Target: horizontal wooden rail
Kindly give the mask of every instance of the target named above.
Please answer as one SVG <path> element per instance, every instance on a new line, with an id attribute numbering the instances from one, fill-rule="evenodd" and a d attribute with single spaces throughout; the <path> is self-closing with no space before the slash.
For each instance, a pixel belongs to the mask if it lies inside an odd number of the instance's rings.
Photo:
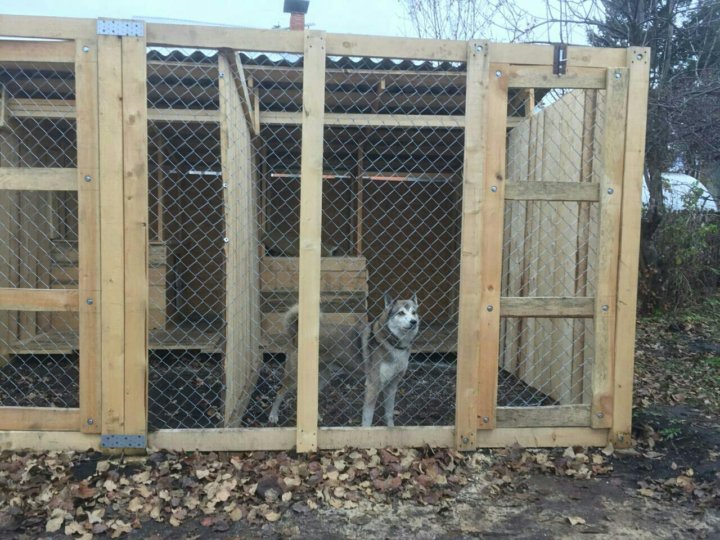
<path id="1" fill-rule="evenodd" d="M 79 409 L 32 407 L 0 407 L 0 430 L 41 431 L 74 431 L 79 429 L 80 423 L 80 416 Z"/>
<path id="2" fill-rule="evenodd" d="M 77 190 L 77 169 L 73 168 L 30 168 L 8 167 L 0 167 L 0 190 L 41 191 L 72 191 Z"/>
<path id="3" fill-rule="evenodd" d="M 38 42 L 6 40 L 0 40 L 0 62 L 17 63 L 25 63 L 29 62 L 38 63 L 64 63 L 73 64 L 75 60 L 75 43 L 71 41 L 59 42 Z"/>
<path id="4" fill-rule="evenodd" d="M 497 407 L 497 426 L 503 428 L 548 427 L 590 427 L 591 419 L 590 405 L 568 405 L 533 407 Z"/>
<path id="5" fill-rule="evenodd" d="M 505 317 L 530 317 L 553 318 L 590 318 L 594 316 L 595 299 L 591 297 L 502 297 L 500 303 L 500 316 Z"/>
<path id="6" fill-rule="evenodd" d="M 0 288 L 0 310 L 37 311 L 79 311 L 79 294 L 77 290 L 65 289 L 37 289 L 15 288 Z"/>
<path id="7" fill-rule="evenodd" d="M 72 450 L 85 451 L 91 448 L 100 449 L 100 435 L 85 434 L 77 431 L 62 431 L 58 430 L 44 431 L 0 430 L 0 450 L 42 449 L 43 451 L 64 450 Z"/>
<path id="8" fill-rule="evenodd" d="M 148 438 L 149 448 L 168 449 L 173 448 L 206 451 L 238 450 L 247 451 L 265 450 L 269 451 L 290 449 L 295 446 L 296 438 L 296 428 L 245 428 L 231 429 L 222 428 L 218 429 L 162 429 L 149 433 Z"/>
<path id="9" fill-rule="evenodd" d="M 554 201 L 574 201 L 595 202 L 599 201 L 599 183 L 561 182 L 508 182 L 505 187 L 505 200 L 531 200 Z"/>
<path id="10" fill-rule="evenodd" d="M 549 66 L 525 66 L 515 65 L 510 67 L 509 78 L 509 88 L 553 88 L 576 89 L 604 89 L 606 85 L 606 69 L 602 68 L 574 67 L 569 67 L 564 75 L 553 75 Z"/>
<path id="11" fill-rule="evenodd" d="M 0 36 L 7 37 L 34 38 L 63 39 L 91 39 L 96 37 L 96 19 L 80 18 L 71 18 L 40 16 L 10 15 L 1 15 L 0 20 Z"/>

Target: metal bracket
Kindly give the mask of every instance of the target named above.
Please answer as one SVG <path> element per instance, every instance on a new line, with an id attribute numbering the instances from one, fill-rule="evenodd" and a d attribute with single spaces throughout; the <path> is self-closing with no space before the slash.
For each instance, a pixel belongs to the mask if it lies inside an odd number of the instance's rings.
<path id="1" fill-rule="evenodd" d="M 130 37 L 140 37 L 144 36 L 144 21 L 139 21 L 116 19 L 97 19 L 97 35 L 129 36 Z"/>
<path id="2" fill-rule="evenodd" d="M 553 63 L 553 75 L 562 75 L 566 74 L 567 66 L 567 44 L 557 44 L 554 46 Z"/>
<path id="3" fill-rule="evenodd" d="M 146 448 L 147 444 L 146 435 L 101 435 L 101 448 Z"/>

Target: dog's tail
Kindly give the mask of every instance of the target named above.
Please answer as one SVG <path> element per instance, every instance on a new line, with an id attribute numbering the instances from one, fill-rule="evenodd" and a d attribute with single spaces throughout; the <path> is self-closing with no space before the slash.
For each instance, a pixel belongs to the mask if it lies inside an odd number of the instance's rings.
<path id="1" fill-rule="evenodd" d="M 297 304 L 293 306 L 285 313 L 283 322 L 286 335 L 287 335 L 291 343 L 297 346 L 298 325 L 299 313 L 299 307 Z"/>

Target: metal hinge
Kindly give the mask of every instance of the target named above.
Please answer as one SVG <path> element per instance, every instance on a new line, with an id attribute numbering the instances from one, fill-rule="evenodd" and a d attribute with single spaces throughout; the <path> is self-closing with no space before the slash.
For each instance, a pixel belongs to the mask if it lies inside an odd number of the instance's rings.
<path id="1" fill-rule="evenodd" d="M 97 34 L 100 35 L 126 36 L 133 37 L 140 37 L 144 36 L 144 21 L 139 21 L 116 19 L 97 19 Z"/>
<path id="2" fill-rule="evenodd" d="M 101 435 L 101 448 L 146 448 L 147 446 L 146 435 Z"/>
<path id="3" fill-rule="evenodd" d="M 557 44 L 554 46 L 553 65 L 553 75 L 562 75 L 566 74 L 567 66 L 567 44 Z"/>

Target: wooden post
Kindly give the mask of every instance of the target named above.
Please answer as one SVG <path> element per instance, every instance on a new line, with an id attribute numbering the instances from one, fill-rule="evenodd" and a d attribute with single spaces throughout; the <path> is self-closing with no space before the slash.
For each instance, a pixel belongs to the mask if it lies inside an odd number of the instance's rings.
<path id="1" fill-rule="evenodd" d="M 640 237 L 641 199 L 647 113 L 650 49 L 632 47 L 627 50 L 629 70 L 629 87 L 625 136 L 625 161 L 623 174 L 622 213 L 616 315 L 615 354 L 614 409 L 612 428 L 610 435 L 616 446 L 625 447 L 631 445 L 632 403 L 632 394 L 636 314 Z"/>
<path id="2" fill-rule="evenodd" d="M 620 248 L 620 222 L 622 202 L 624 148 L 627 110 L 628 68 L 613 68 L 608 70 L 602 149 L 602 167 L 600 179 L 600 209 L 597 282 L 595 316 L 595 354 L 592 376 L 592 412 L 591 423 L 593 428 L 609 428 L 613 423 L 613 379 L 615 323 L 616 312 L 617 266 Z"/>
<path id="3" fill-rule="evenodd" d="M 482 225 L 479 280 L 477 286 L 480 291 L 479 337 L 480 359 L 478 402 L 479 429 L 493 429 L 496 424 L 495 414 L 497 405 L 499 344 L 500 338 L 500 304 L 501 286 L 505 179 L 506 145 L 506 132 L 509 68 L 508 64 L 491 64 L 488 76 L 488 92 L 487 97 L 485 161 L 480 210 Z"/>
<path id="4" fill-rule="evenodd" d="M 146 41 L 144 37 L 122 37 L 122 95 L 124 191 L 125 313 L 125 361 L 124 370 L 125 392 L 125 433 L 135 435 L 147 435 L 148 327 L 148 297 L 149 293 L 148 270 L 148 146 Z"/>
<path id="5" fill-rule="evenodd" d="M 303 81 L 303 114 L 302 133 L 299 267 L 299 310 L 297 396 L 297 422 L 296 443 L 298 453 L 317 450 L 318 419 L 318 376 L 321 242 L 323 143 L 324 100 L 325 84 L 325 33 L 316 31 L 306 31 L 305 35 Z"/>
<path id="6" fill-rule="evenodd" d="M 77 129 L 78 247 L 79 329 L 80 429 L 86 433 L 99 433 L 102 427 L 101 402 L 101 328 L 100 311 L 101 307 L 100 260 L 100 181 L 98 163 L 98 40 L 76 40 L 75 70 Z"/>
<path id="7" fill-rule="evenodd" d="M 114 36 L 98 36 L 98 85 L 100 204 L 101 234 L 101 276 L 102 298 L 101 302 L 102 370 L 102 432 L 106 434 L 124 434 L 125 428 L 124 392 L 125 384 L 124 362 L 125 346 L 125 323 L 124 224 L 123 185 L 123 155 L 122 140 L 117 141 L 123 130 L 121 38 Z"/>
<path id="8" fill-rule="evenodd" d="M 478 398 L 480 366 L 480 326 L 481 298 L 479 286 L 481 278 L 481 252 L 482 226 L 483 176 L 487 138 L 486 120 L 488 86 L 489 54 L 487 42 L 469 41 L 467 53 L 466 97 L 462 210 L 459 305 L 456 394 L 455 444 L 459 450 L 471 450 L 477 448 L 476 437 L 478 422 Z"/>

